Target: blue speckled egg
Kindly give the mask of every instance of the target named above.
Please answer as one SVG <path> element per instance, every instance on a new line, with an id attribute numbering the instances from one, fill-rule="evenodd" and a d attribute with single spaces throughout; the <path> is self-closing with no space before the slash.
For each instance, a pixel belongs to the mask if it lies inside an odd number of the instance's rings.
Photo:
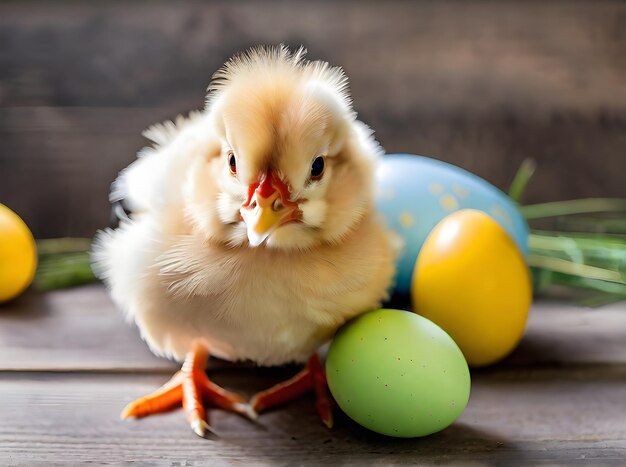
<path id="1" fill-rule="evenodd" d="M 528 227 L 513 201 L 501 191 L 478 176 L 450 164 L 426 157 L 403 154 L 388 154 L 381 159 L 377 172 L 377 206 L 390 228 L 402 236 L 405 242 L 404 250 L 399 259 L 396 280 L 396 293 L 409 294 L 416 260 L 423 243 L 433 228 L 446 216 L 452 212 L 462 209 L 477 209 L 490 215 L 510 234 L 524 255 L 528 255 Z"/>

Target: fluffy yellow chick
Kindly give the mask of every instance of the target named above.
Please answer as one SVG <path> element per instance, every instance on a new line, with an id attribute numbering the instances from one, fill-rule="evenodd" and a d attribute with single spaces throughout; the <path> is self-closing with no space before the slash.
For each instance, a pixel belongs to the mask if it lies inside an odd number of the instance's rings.
<path id="1" fill-rule="evenodd" d="M 347 79 L 342 70 L 322 62 L 305 61 L 303 47 L 292 54 L 285 46 L 252 49 L 229 60 L 212 78 L 205 110 L 151 128 L 144 134 L 156 144 L 141 151 L 137 160 L 124 170 L 114 184 L 111 199 L 124 199 L 132 213 L 117 229 L 100 232 L 94 246 L 94 268 L 107 285 L 114 301 L 138 327 L 153 353 L 185 361 L 183 368 L 162 389 L 130 405 L 123 415 L 144 416 L 183 403 L 192 427 L 200 436 L 209 431 L 202 400 L 252 417 L 259 411 L 308 390 L 316 389 L 320 414 L 329 426 L 332 422 L 323 385 L 323 370 L 315 356 L 291 382 L 261 393 L 248 404 L 243 398 L 218 387 L 203 374 L 206 354 L 233 361 L 251 360 L 264 366 L 306 361 L 348 319 L 378 306 L 386 298 L 394 272 L 395 255 L 392 234 L 385 229 L 374 209 L 374 177 L 376 162 L 382 151 L 368 127 L 357 120 L 351 105 Z"/>

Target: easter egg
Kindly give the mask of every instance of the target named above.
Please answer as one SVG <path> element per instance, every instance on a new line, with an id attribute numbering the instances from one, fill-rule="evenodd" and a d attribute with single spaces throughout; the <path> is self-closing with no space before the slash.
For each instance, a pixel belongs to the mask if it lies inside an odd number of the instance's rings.
<path id="1" fill-rule="evenodd" d="M 30 230 L 18 215 L 7 207 L 0 203 L 0 303 L 10 300 L 20 294 L 33 280 L 37 264 L 37 258 L 35 242 Z"/>
<path id="2" fill-rule="evenodd" d="M 461 210 L 446 217 L 433 230 L 424 243 L 416 264 L 412 292 L 414 309 L 443 328 L 454 340 L 463 352 L 470 366 L 481 366 L 493 363 L 503 358 L 513 350 L 522 337 L 532 297 L 532 288 L 529 270 L 515 243 L 503 228 L 489 216 L 478 210 Z"/>
<path id="3" fill-rule="evenodd" d="M 449 214 L 458 210 L 468 208 L 480 210 L 490 215 L 511 235 L 524 255 L 528 255 L 528 227 L 513 201 L 495 187 L 479 177 L 453 165 L 429 158 L 404 154 L 393 154 L 382 157 L 377 170 L 376 204 L 388 227 L 399 234 L 404 240 L 404 249 L 397 262 L 396 293 L 409 294 L 416 259 L 424 241 L 436 224 Z"/>
<path id="4" fill-rule="evenodd" d="M 340 407 L 348 416 L 366 428 L 385 435 L 397 437 L 415 437 L 428 435 L 446 428 L 462 413 L 468 401 L 470 392 L 470 376 L 467 364 L 457 345 L 442 329 L 430 321 L 412 312 L 390 309 L 381 309 L 366 313 L 349 322 L 340 329 L 330 346 L 326 364 L 326 372 L 330 391 Z"/>

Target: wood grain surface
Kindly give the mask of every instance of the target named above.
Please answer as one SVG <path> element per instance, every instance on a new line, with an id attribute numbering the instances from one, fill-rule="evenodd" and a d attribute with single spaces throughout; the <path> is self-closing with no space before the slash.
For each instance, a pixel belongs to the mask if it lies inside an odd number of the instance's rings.
<path id="1" fill-rule="evenodd" d="M 143 372 L 150 371 L 171 371 L 176 365 L 166 360 L 155 357 L 141 341 L 138 330 L 124 321 L 122 315 L 113 308 L 104 288 L 100 284 L 79 288 L 42 294 L 28 293 L 12 302 L 0 305 L 0 371 L 105 371 L 109 372 L 118 371 Z"/>
<path id="2" fill-rule="evenodd" d="M 445 431 L 422 439 L 404 440 L 371 434 L 338 412 L 336 426 L 328 431 L 317 419 L 310 396 L 261 416 L 257 424 L 218 410 L 210 411 L 210 421 L 219 436 L 206 440 L 198 439 L 190 430 L 181 411 L 141 420 L 120 421 L 118 416 L 125 403 L 147 393 L 166 381 L 176 365 L 150 355 L 134 329 L 122 320 L 99 285 L 39 295 L 31 292 L 0 308 L 0 465 L 74 464 L 132 462 L 142 464 L 183 465 L 321 465 L 351 465 L 425 463 L 510 463 L 563 465 L 572 463 L 619 464 L 626 461 L 626 302 L 599 309 L 585 309 L 554 302 L 534 304 L 525 338 L 512 356 L 494 367 L 472 371 L 472 392 L 469 405 L 458 421 Z M 248 396 L 296 373 L 296 367 L 263 368 L 212 361 L 207 372 L 217 383 Z"/>
<path id="3" fill-rule="evenodd" d="M 130 462 L 172 465 L 272 464 L 289 465 L 355 465 L 417 463 L 517 462 L 527 465 L 537 462 L 549 462 L 560 465 L 583 460 L 591 463 L 624 461 L 626 457 L 626 372 L 524 371 L 512 373 L 481 374 L 474 376 L 471 399 L 467 409 L 453 426 L 438 434 L 419 439 L 392 439 L 369 432 L 338 412 L 335 428 L 329 430 L 319 423 L 311 399 L 305 398 L 279 410 L 263 414 L 256 425 L 235 415 L 215 410 L 210 412 L 210 420 L 219 436 L 205 441 L 192 434 L 181 411 L 140 420 L 119 421 L 119 412 L 125 403 L 152 390 L 167 379 L 162 376 L 130 375 L 64 375 L 0 374 L 0 462 L 28 464 L 55 462 L 62 466 L 71 463 L 111 463 Z M 211 373 L 215 381 L 227 387 L 249 393 L 279 381 L 276 376 L 221 371 Z"/>
<path id="4" fill-rule="evenodd" d="M 38 237 L 91 234 L 108 221 L 106 196 L 110 182 L 143 144 L 140 133 L 149 124 L 201 106 L 211 73 L 232 53 L 260 43 L 306 44 L 312 56 L 343 66 L 350 77 L 355 104 L 361 118 L 373 126 L 387 151 L 418 153 L 449 161 L 473 171 L 505 189 L 523 158 L 536 157 L 540 167 L 528 191 L 527 201 L 534 202 L 589 196 L 626 196 L 626 4 L 617 1 L 577 2 L 411 2 L 398 0 L 386 2 L 348 0 L 339 2 L 271 1 L 93 2 L 21 0 L 0 3 L 0 199 L 24 216 Z"/>
<path id="5" fill-rule="evenodd" d="M 155 372 L 167 374 L 177 367 L 175 363 L 153 356 L 141 340 L 135 325 L 125 322 L 120 312 L 115 309 L 101 284 L 82 287 L 42 294 L 31 292 L 10 303 L 0 305 L 0 371 L 43 371 Z M 534 304 L 529 316 L 526 335 L 515 352 L 503 363 L 503 367 L 547 368 L 567 365 L 572 367 L 598 365 L 603 366 L 619 365 L 626 362 L 626 303 L 619 303 L 598 309 L 565 306 L 557 302 L 540 302 Z M 212 359 L 210 368 L 230 367 L 226 362 Z M 397 304 L 401 308 L 409 309 L 409 305 Z"/>

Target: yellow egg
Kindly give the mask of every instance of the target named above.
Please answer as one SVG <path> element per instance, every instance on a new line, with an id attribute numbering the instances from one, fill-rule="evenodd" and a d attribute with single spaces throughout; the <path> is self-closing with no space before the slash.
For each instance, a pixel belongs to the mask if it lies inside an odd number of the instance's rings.
<path id="1" fill-rule="evenodd" d="M 485 366 L 502 359 L 514 349 L 522 337 L 532 297 L 530 273 L 516 244 L 500 225 L 485 213 L 469 209 L 455 212 L 442 220 L 432 231 L 426 240 L 416 262 L 411 292 L 415 311 L 439 325 L 455 340 L 471 366 Z"/>
<path id="2" fill-rule="evenodd" d="M 33 280 L 37 264 L 37 258 L 35 242 L 31 232 L 19 216 L 4 205 L 0 204 L 0 303 L 10 300 L 20 294 Z"/>

